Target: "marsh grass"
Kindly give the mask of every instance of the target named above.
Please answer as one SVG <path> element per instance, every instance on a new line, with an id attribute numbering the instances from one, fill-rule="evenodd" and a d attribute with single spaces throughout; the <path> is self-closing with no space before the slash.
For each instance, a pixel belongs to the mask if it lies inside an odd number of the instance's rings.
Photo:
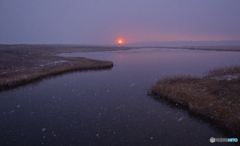
<path id="1" fill-rule="evenodd" d="M 236 67 L 215 69 L 209 72 L 210 73 L 202 78 L 191 77 L 187 76 L 177 76 L 160 80 L 152 87 L 151 92 L 153 95 L 157 95 L 158 97 L 166 99 L 172 102 L 181 104 L 188 108 L 190 112 L 196 113 L 208 118 L 212 120 L 218 125 L 223 128 L 236 132 L 240 133 L 240 70 L 240 66 Z"/>
<path id="2" fill-rule="evenodd" d="M 77 51 L 77 48 L 69 48 L 71 49 L 65 48 L 61 48 L 59 50 L 57 46 L 37 45 L 0 45 L 0 90 L 4 90 L 10 88 L 18 86 L 40 79 L 47 76 L 54 75 L 66 72 L 78 70 L 92 70 L 107 69 L 113 67 L 113 62 L 109 61 L 104 61 L 89 59 L 81 57 L 64 57 L 56 56 L 57 53 L 62 52 L 66 52 Z M 87 48 L 79 48 L 78 51 L 83 50 Z"/>

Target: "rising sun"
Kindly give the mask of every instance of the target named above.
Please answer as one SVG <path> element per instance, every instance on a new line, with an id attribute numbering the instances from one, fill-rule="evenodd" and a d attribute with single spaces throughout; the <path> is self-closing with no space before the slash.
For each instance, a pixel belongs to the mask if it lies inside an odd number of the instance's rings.
<path id="1" fill-rule="evenodd" d="M 120 38 L 117 42 L 119 43 L 117 44 L 123 44 L 123 40 L 121 39 Z"/>

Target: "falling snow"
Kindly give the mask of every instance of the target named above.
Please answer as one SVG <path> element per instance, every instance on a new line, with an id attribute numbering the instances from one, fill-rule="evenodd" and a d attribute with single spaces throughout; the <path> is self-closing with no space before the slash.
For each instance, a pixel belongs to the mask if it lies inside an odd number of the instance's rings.
<path id="1" fill-rule="evenodd" d="M 42 128 L 42 132 L 46 131 L 46 128 Z"/>
<path id="2" fill-rule="evenodd" d="M 13 111 L 10 111 L 10 114 L 14 112 L 15 112 L 15 110 L 11 110 Z"/>
<path id="3" fill-rule="evenodd" d="M 129 86 L 132 87 L 136 85 L 134 83 Z"/>
<path id="4" fill-rule="evenodd" d="M 178 119 L 178 122 L 182 121 L 184 117 L 182 117 Z"/>

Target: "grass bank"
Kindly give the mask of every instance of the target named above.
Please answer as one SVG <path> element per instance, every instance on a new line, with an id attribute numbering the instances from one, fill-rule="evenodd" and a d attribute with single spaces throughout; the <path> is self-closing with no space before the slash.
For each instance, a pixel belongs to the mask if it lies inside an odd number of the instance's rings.
<path id="1" fill-rule="evenodd" d="M 74 46 L 42 45 L 0 45 L 0 90 L 11 88 L 25 84 L 35 80 L 37 80 L 50 75 L 53 75 L 76 70 L 88 70 L 107 69 L 113 67 L 113 62 L 109 61 L 104 61 L 89 59 L 81 57 L 66 57 L 56 56 L 56 54 L 66 52 L 76 52 L 89 50 L 92 51 L 103 51 L 105 48 L 95 48 Z M 107 48 L 111 50 L 115 48 Z"/>
<path id="2" fill-rule="evenodd" d="M 152 94 L 170 101 L 176 103 L 186 106 L 189 110 L 189 111 L 211 119 L 218 125 L 228 130 L 235 132 L 240 133 L 240 72 L 240 66 L 235 67 L 215 69 L 209 72 L 209 74 L 201 78 L 192 77 L 184 76 L 179 76 L 168 78 L 161 80 L 157 81 L 155 85 L 152 86 L 151 91 Z"/>

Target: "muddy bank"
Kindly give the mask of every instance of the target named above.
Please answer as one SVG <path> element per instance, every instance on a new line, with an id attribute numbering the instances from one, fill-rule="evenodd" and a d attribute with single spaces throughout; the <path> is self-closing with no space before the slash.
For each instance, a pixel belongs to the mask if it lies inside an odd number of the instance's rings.
<path id="1" fill-rule="evenodd" d="M 90 59 L 79 57 L 66 57 L 56 56 L 57 54 L 62 53 L 68 52 L 93 51 L 110 51 L 120 49 L 127 49 L 129 48 L 109 47 L 98 47 L 66 45 L 0 45 L 0 90 L 6 89 L 21 85 L 41 78 L 46 76 L 53 75 L 65 72 L 77 70 L 88 70 L 105 69 L 113 67 L 113 62 L 109 61 L 103 61 Z"/>
<path id="2" fill-rule="evenodd" d="M 151 90 L 151 94 L 170 101 L 176 103 L 183 105 L 188 108 L 190 112 L 196 113 L 211 119 L 218 125 L 221 127 L 234 132 L 240 133 L 240 85 L 240 66 L 236 67 L 216 69 L 211 71 L 210 70 L 209 74 L 201 78 L 182 76 L 173 77 L 162 80 L 157 81 L 157 83 L 153 86 Z"/>

